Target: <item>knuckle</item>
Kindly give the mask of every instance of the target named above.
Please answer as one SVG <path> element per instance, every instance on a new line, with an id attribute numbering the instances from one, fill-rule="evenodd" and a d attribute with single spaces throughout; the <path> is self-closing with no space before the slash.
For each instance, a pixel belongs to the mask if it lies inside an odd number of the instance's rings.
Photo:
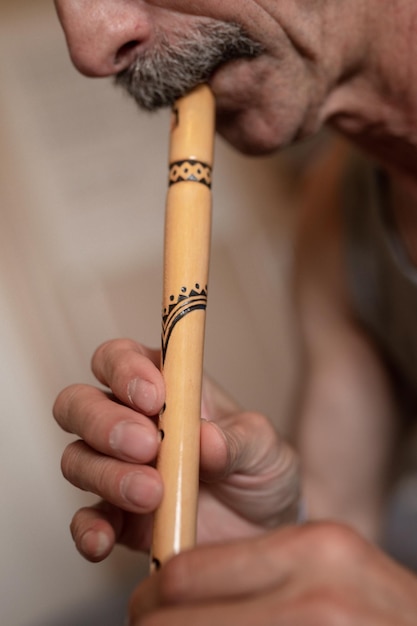
<path id="1" fill-rule="evenodd" d="M 82 529 L 81 524 L 79 520 L 79 512 L 77 511 L 73 517 L 70 523 L 70 530 L 71 536 L 74 541 L 76 541 L 79 536 L 81 535 Z"/>
<path id="2" fill-rule="evenodd" d="M 106 456 L 95 451 L 82 440 L 78 440 L 68 445 L 64 451 L 61 461 L 61 470 L 65 479 L 73 485 L 81 490 L 91 492 L 109 501 L 120 500 L 120 485 L 121 479 L 124 474 L 124 469 L 121 470 L 116 464 Z"/>
<path id="3" fill-rule="evenodd" d="M 270 420 L 267 416 L 262 413 L 254 411 L 242 413 L 242 419 L 245 423 L 250 425 L 251 429 L 255 430 L 255 432 L 266 430 L 273 432 Z"/>
<path id="4" fill-rule="evenodd" d="M 123 354 L 129 351 L 142 353 L 143 349 L 141 345 L 131 339 L 124 338 L 120 339 L 114 339 L 108 340 L 99 345 L 94 352 L 92 358 L 92 363 L 93 369 L 96 364 L 106 362 L 113 359 L 115 355 Z"/>
<path id="5" fill-rule="evenodd" d="M 310 545 L 314 545 L 316 550 L 319 554 L 321 559 L 329 565 L 337 565 L 343 562 L 347 563 L 353 560 L 357 560 L 366 549 L 366 544 L 356 532 L 348 526 L 340 523 L 332 522 L 325 522 L 316 524 L 306 525 L 305 529 L 306 533 L 306 538 Z"/>
<path id="6" fill-rule="evenodd" d="M 266 534 L 259 540 L 265 544 L 266 553 L 275 554 L 280 553 L 285 555 L 288 559 L 297 561 L 303 559 L 306 564 L 311 563 L 315 564 L 319 562 L 327 572 L 334 572 L 336 576 L 340 570 L 340 564 L 344 563 L 346 568 L 365 559 L 371 547 L 350 527 L 341 523 L 329 521 L 330 522 L 309 522 L 300 526 L 289 526 Z"/>
<path id="7" fill-rule="evenodd" d="M 61 460 L 61 470 L 64 477 L 73 484 L 77 484 L 78 469 L 85 449 L 85 445 L 80 439 L 68 445 L 63 452 Z"/>
<path id="8" fill-rule="evenodd" d="M 125 340 L 121 339 L 111 339 L 103 342 L 97 347 L 93 354 L 92 358 L 93 360 L 98 359 L 105 358 L 115 350 L 121 348 L 122 344 L 125 344 Z"/>
<path id="9" fill-rule="evenodd" d="M 100 344 L 96 349 L 95 349 L 91 358 L 91 368 L 94 372 L 98 369 L 97 367 L 98 363 L 100 363 L 105 359 L 110 347 L 113 343 L 113 340 L 108 340 Z"/>
<path id="10" fill-rule="evenodd" d="M 111 388 L 116 395 L 122 394 L 122 398 L 125 397 L 128 384 L 132 378 L 136 378 L 141 372 L 145 359 L 149 360 L 149 356 L 146 349 L 141 345 L 129 339 L 118 339 L 106 341 L 97 348 L 93 355 L 91 362 L 91 367 L 98 380 Z"/>
<path id="11" fill-rule="evenodd" d="M 74 400 L 80 389 L 80 385 L 74 384 L 67 387 L 60 392 L 54 402 L 52 411 L 55 419 L 64 430 L 68 430 L 67 421 L 71 406 Z"/>
<path id="12" fill-rule="evenodd" d="M 88 526 L 88 514 L 91 508 L 87 507 L 82 507 L 75 513 L 70 523 L 70 531 L 72 538 L 76 541 L 78 537 L 80 537 Z"/>
<path id="13" fill-rule="evenodd" d="M 108 408 L 108 397 L 97 388 L 79 384 L 68 388 L 63 396 L 57 402 L 54 408 L 56 419 L 63 430 L 67 432 L 76 434 L 84 439 L 88 439 L 97 440 L 97 434 L 102 431 L 102 424 L 106 424 L 103 416 L 107 414 Z"/>
<path id="14" fill-rule="evenodd" d="M 273 450 L 276 458 L 276 450 L 281 454 L 285 446 L 283 441 L 279 436 L 269 418 L 264 414 L 256 412 L 245 412 L 240 415 L 240 427 L 248 440 L 253 444 L 254 450 L 258 450 L 258 456 L 263 456 Z"/>

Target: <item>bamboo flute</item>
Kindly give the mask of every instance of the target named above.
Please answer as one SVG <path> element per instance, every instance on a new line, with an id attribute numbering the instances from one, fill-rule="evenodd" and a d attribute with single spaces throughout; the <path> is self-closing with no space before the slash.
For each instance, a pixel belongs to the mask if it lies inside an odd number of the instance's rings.
<path id="1" fill-rule="evenodd" d="M 165 226 L 163 294 L 162 335 L 162 368 L 166 389 L 166 402 L 159 419 L 161 442 L 157 463 L 164 485 L 163 501 L 155 514 L 153 536 L 151 569 L 157 569 L 167 558 L 195 544 L 199 475 L 200 423 L 205 323 L 211 230 L 211 174 L 215 128 L 215 107 L 214 98 L 208 86 L 201 85 L 177 101 L 173 108 L 169 159 L 170 171 L 166 205 Z"/>

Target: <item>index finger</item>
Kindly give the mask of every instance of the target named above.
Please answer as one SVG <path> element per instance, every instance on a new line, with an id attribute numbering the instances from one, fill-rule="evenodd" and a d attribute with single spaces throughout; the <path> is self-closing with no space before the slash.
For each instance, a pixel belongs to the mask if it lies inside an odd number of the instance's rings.
<path id="1" fill-rule="evenodd" d="M 138 343 L 128 339 L 118 339 L 105 342 L 95 351 L 91 363 L 93 373 L 100 382 L 110 388 L 116 397 L 125 404 L 148 415 L 156 415 L 161 409 L 165 400 L 165 390 L 162 376 L 159 369 L 160 351 L 148 348 Z"/>
<path id="2" fill-rule="evenodd" d="M 291 562 L 287 554 L 286 545 L 296 531 L 291 527 L 286 527 L 277 532 L 264 534 L 258 537 L 221 544 L 204 545 L 181 553 L 166 562 L 159 571 L 154 573 L 140 584 L 135 590 L 131 599 L 130 610 L 133 621 L 141 615 L 160 607 L 184 605 L 200 602 L 217 602 L 263 592 L 273 586 L 281 586 L 285 584 L 291 571 Z M 277 559 L 277 552 L 281 558 Z"/>

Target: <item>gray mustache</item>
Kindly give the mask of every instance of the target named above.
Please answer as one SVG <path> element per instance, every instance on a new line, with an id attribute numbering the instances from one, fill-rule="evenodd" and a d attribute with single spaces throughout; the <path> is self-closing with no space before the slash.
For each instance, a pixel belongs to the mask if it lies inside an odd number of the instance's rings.
<path id="1" fill-rule="evenodd" d="M 151 49 L 142 51 L 130 67 L 116 75 L 115 84 L 125 89 L 135 100 L 141 109 L 153 111 L 166 107 L 171 107 L 175 100 L 182 96 L 198 84 L 206 82 L 219 66 L 229 61 L 244 58 L 254 58 L 260 55 L 263 49 L 261 45 L 248 36 L 239 24 L 218 22 L 214 20 L 208 23 L 200 24 L 185 37 L 181 33 L 173 32 L 169 42 L 165 36 L 161 35 Z"/>

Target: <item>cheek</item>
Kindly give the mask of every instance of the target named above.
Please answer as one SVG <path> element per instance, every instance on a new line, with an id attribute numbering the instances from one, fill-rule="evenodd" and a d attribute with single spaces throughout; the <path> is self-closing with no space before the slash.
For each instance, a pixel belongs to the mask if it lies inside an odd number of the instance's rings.
<path id="1" fill-rule="evenodd" d="M 319 126 L 316 103 L 310 94 L 315 93 L 311 77 L 300 63 L 270 61 L 265 58 L 242 67 L 240 71 L 235 71 L 221 77 L 222 81 L 216 84 L 215 92 L 218 104 L 218 131 L 235 147 L 241 151 L 250 154 L 266 154 L 281 148 L 315 132 Z"/>
<path id="2" fill-rule="evenodd" d="M 208 18 L 228 22 L 236 22 L 245 28 L 249 34 L 253 36 L 259 41 L 266 43 L 271 36 L 276 36 L 277 32 L 279 28 L 276 21 L 266 9 L 260 6 L 259 0 L 146 0 L 148 5 L 187 15 Z M 271 0 L 274 4 L 276 0 Z"/>
<path id="3" fill-rule="evenodd" d="M 219 114 L 217 127 L 218 131 L 231 145 L 244 154 L 257 156 L 270 154 L 292 143 L 298 131 L 298 125 L 295 120 L 287 120 L 275 113 L 268 115 L 263 111 L 252 109 L 234 115 L 230 113 Z"/>
<path id="4" fill-rule="evenodd" d="M 260 11 L 258 3 L 254 0 L 219 0 L 146 0 L 149 5 L 158 7 L 169 10 L 187 14 L 229 21 L 232 19 L 236 20 L 239 15 L 245 14 L 249 9 L 252 11 L 256 10 Z"/>

